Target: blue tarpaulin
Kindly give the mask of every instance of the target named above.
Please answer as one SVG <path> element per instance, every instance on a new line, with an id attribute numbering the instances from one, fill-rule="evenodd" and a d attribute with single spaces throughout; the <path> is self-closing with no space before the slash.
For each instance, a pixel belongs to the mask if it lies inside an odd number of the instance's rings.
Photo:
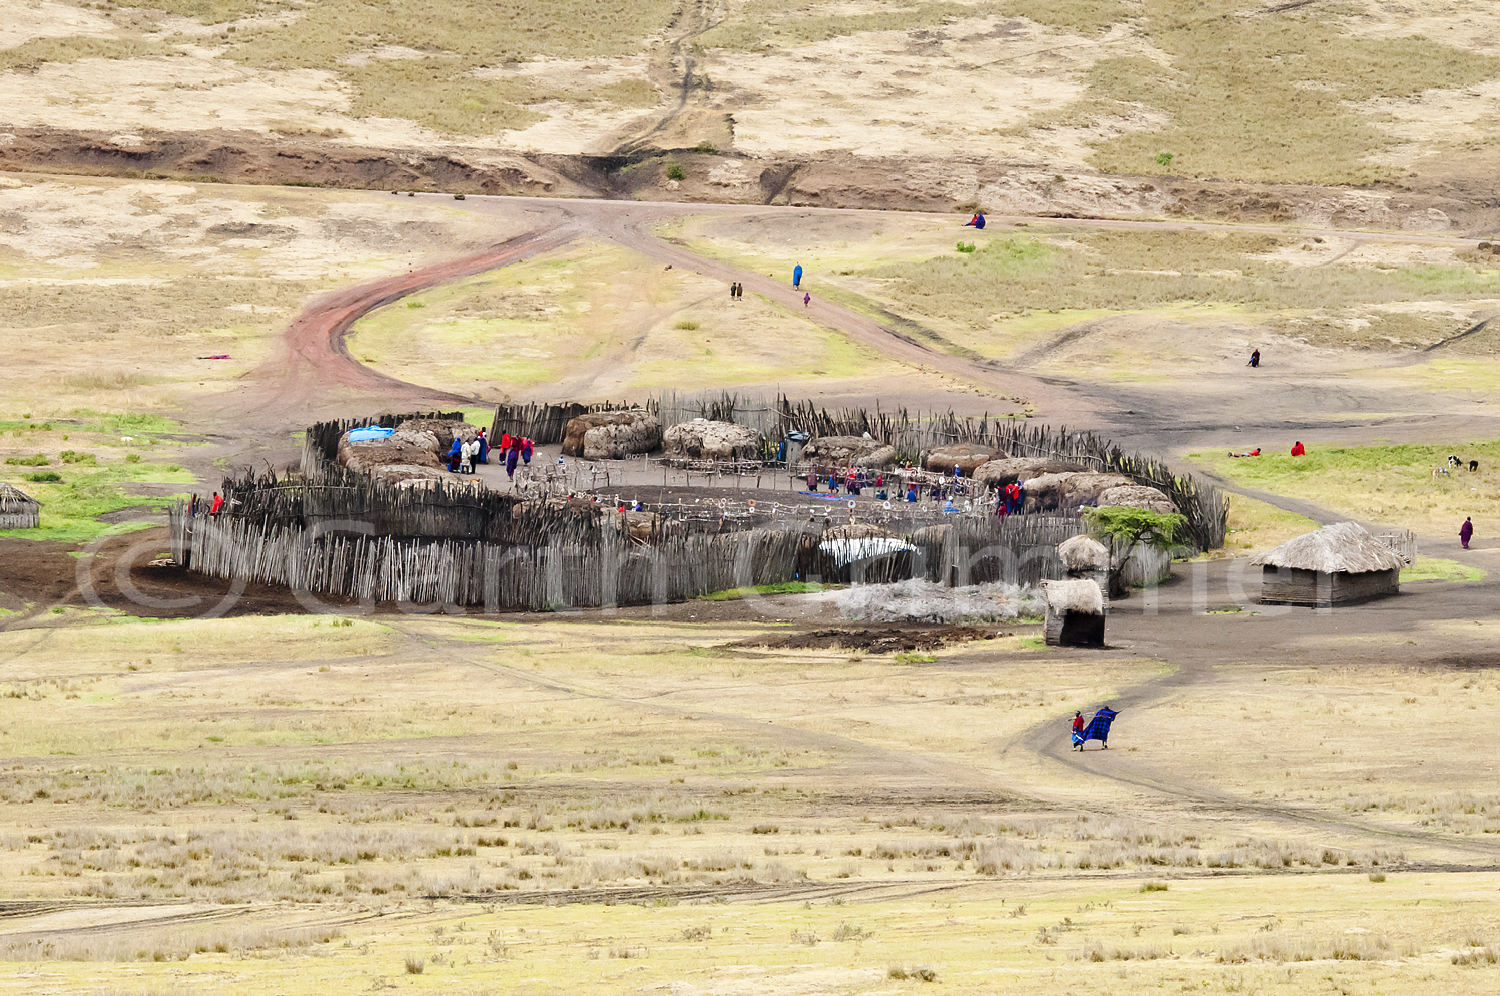
<path id="1" fill-rule="evenodd" d="M 367 441 L 389 437 L 394 433 L 395 429 L 376 426 L 367 426 L 349 430 L 348 437 L 351 442 L 358 442 Z"/>

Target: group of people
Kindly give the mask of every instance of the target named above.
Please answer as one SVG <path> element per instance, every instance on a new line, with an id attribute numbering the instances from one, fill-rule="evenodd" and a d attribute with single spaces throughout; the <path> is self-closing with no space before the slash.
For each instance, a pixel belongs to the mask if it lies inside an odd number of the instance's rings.
<path id="1" fill-rule="evenodd" d="M 1018 480 L 1010 483 L 1000 490 L 997 499 L 997 505 L 996 514 L 1001 517 L 1020 513 L 1024 510 L 1025 498 L 1025 488 L 1023 483 Z"/>
<path id="2" fill-rule="evenodd" d="M 505 464 L 507 477 L 513 479 L 519 462 L 529 467 L 533 453 L 533 442 L 529 437 L 513 436 L 507 432 L 502 434 L 501 448 L 505 455 Z"/>
<path id="3" fill-rule="evenodd" d="M 475 439 L 467 440 L 460 435 L 455 437 L 448 456 L 450 472 L 469 474 L 476 464 L 487 464 L 490 451 L 490 444 L 485 430 L 481 428 Z M 501 437 L 500 446 L 508 477 L 512 477 L 519 463 L 529 466 L 533 453 L 533 443 L 531 439 L 504 432 Z"/>
<path id="4" fill-rule="evenodd" d="M 1092 720 L 1086 721 L 1082 716 L 1081 711 L 1077 711 L 1072 721 L 1072 748 L 1082 752 L 1087 741 L 1097 739 L 1103 744 L 1103 749 L 1107 749 L 1107 739 L 1113 719 L 1118 715 L 1118 711 L 1112 709 L 1107 705 L 1097 711 Z"/>
<path id="5" fill-rule="evenodd" d="M 878 472 L 872 478 L 865 468 L 850 467 L 842 474 L 836 471 L 827 474 L 827 486 L 830 494 L 838 494 L 841 487 L 854 496 L 860 495 L 864 488 L 872 486 L 876 489 L 876 498 L 884 500 L 887 496 L 883 474 Z M 816 469 L 808 471 L 806 478 L 808 492 L 818 493 L 821 479 Z"/>
<path id="6" fill-rule="evenodd" d="M 825 485 L 829 494 L 847 493 L 852 496 L 861 495 L 866 488 L 873 488 L 876 500 L 884 501 L 891 500 L 893 490 L 896 499 L 916 504 L 924 498 L 947 503 L 947 510 L 953 510 L 954 497 L 962 497 L 963 491 L 957 483 L 944 480 L 928 483 L 921 481 L 914 470 L 910 474 L 893 472 L 893 480 L 888 482 L 883 472 L 859 467 L 849 467 L 845 471 L 821 472 L 815 468 L 809 470 L 805 476 L 806 493 L 817 494 Z M 955 472 L 955 478 L 962 476 Z"/>
<path id="7" fill-rule="evenodd" d="M 1241 452 L 1236 452 L 1230 451 L 1228 455 L 1233 458 L 1247 458 L 1261 456 L 1262 450 L 1258 447 L 1249 451 Z M 1296 441 L 1290 451 L 1290 455 L 1294 457 L 1304 456 L 1306 453 L 1305 445 L 1300 441 Z"/>
<path id="8" fill-rule="evenodd" d="M 461 434 L 455 435 L 448 457 L 450 472 L 467 474 L 472 472 L 473 465 L 479 463 L 487 463 L 489 448 L 484 429 L 480 429 L 476 439 L 466 441 Z"/>

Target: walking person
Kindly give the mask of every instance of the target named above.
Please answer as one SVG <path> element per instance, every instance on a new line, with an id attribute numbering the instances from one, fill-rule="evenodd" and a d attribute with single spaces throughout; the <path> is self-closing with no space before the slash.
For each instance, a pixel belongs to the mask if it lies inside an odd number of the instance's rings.
<path id="1" fill-rule="evenodd" d="M 210 516 L 216 519 L 221 513 L 223 506 L 223 498 L 216 490 L 213 495 L 210 511 Z M 1467 547 L 1467 542 L 1464 543 Z"/>
<path id="2" fill-rule="evenodd" d="M 803 273 L 803 268 L 800 263 L 795 265 L 793 272 L 793 285 L 794 289 L 798 289 L 800 287 L 800 283 Z"/>
<path id="3" fill-rule="evenodd" d="M 521 440 L 521 459 L 528 468 L 531 461 L 533 453 L 533 442 L 530 437 L 526 437 Z"/>
<path id="4" fill-rule="evenodd" d="M 473 456 L 476 444 L 466 440 L 461 443 L 460 452 L 460 457 L 459 472 L 463 474 L 468 474 L 472 473 L 472 464 Z"/>
<path id="5" fill-rule="evenodd" d="M 508 479 L 514 480 L 514 475 L 521 452 L 521 448 L 518 439 L 513 439 L 511 448 L 507 450 L 505 464 Z"/>
<path id="6" fill-rule="evenodd" d="M 1253 368 L 1259 368 L 1261 357 L 1260 351 L 1257 349 L 1253 350 L 1247 365 Z"/>
<path id="7" fill-rule="evenodd" d="M 810 293 L 804 293 L 804 308 L 808 307 L 810 303 Z"/>
<path id="8" fill-rule="evenodd" d="M 1460 528 L 1459 535 L 1463 549 L 1469 549 L 1469 545 L 1473 534 L 1473 527 L 1471 517 L 1466 517 L 1465 521 Z"/>
<path id="9" fill-rule="evenodd" d="M 1078 750 L 1082 750 L 1084 739 L 1085 721 L 1081 714 L 1081 711 L 1076 711 L 1072 724 L 1072 749 Z"/>

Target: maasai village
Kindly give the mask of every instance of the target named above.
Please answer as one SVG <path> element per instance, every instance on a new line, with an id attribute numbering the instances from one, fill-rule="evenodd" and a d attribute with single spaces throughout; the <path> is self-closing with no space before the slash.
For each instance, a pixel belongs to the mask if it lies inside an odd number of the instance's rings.
<path id="1" fill-rule="evenodd" d="M 899 994 L 1383 994 L 1500 993 L 1500 792 L 1487 734 L 1500 694 L 1500 5 L 1376 0 L 528 0 L 9 0 L 0 29 L 0 996 L 335 996 L 349 994 L 781 996 Z"/>

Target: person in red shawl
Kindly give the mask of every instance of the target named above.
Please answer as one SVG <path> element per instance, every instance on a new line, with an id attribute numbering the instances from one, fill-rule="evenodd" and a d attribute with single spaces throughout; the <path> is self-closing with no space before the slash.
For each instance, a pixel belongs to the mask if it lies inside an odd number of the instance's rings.
<path id="1" fill-rule="evenodd" d="M 1296 441 L 1291 451 L 1291 456 L 1300 456 L 1305 455 L 1305 447 L 1301 441 Z"/>
<path id="2" fill-rule="evenodd" d="M 1076 711 L 1072 724 L 1072 744 L 1074 749 L 1082 750 L 1084 738 L 1085 721 L 1081 715 L 1081 711 Z"/>

